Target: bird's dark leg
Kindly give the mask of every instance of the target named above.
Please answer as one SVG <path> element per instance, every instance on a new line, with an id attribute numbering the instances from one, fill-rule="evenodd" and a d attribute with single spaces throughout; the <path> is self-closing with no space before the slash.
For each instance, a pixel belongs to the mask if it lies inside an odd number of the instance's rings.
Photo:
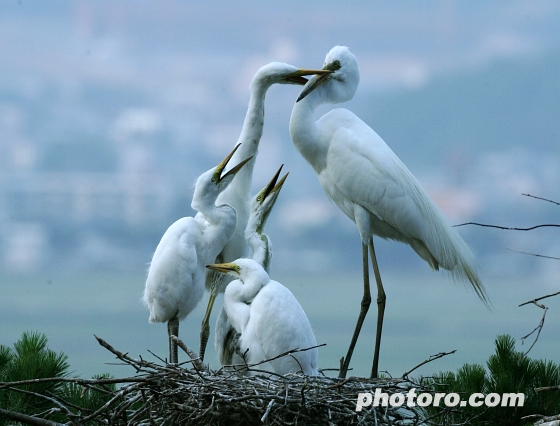
<path id="1" fill-rule="evenodd" d="M 179 320 L 176 316 L 168 321 L 167 325 L 169 338 L 169 362 L 176 364 L 178 363 L 178 349 L 177 345 L 171 338 L 172 335 L 178 337 L 179 327 Z"/>
<path id="2" fill-rule="evenodd" d="M 377 298 L 378 312 L 377 324 L 376 339 L 373 363 L 372 367 L 371 378 L 378 378 L 378 371 L 380 347 L 385 306 L 386 296 L 382 283 L 377 262 L 373 244 L 373 238 L 371 238 L 369 244 L 369 249 L 370 253 L 375 277 L 377 286 L 378 294 Z"/>
<path id="3" fill-rule="evenodd" d="M 361 304 L 360 312 L 355 329 L 348 351 L 339 374 L 339 378 L 345 378 L 354 349 L 356 343 L 371 302 L 369 275 L 368 252 L 368 247 L 366 244 L 362 244 L 363 258 L 363 278 L 364 292 Z"/>
<path id="4" fill-rule="evenodd" d="M 213 285 L 211 289 L 210 296 L 206 312 L 203 321 L 201 325 L 200 338 L 200 348 L 199 352 L 200 360 L 203 361 L 206 348 L 210 333 L 210 329 L 209 322 L 211 313 L 215 299 L 217 295 L 217 286 Z"/>

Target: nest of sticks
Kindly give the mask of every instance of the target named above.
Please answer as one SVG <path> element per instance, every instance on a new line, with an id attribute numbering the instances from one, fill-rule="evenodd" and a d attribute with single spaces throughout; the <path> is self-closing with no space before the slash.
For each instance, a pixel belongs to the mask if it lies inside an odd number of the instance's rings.
<path id="1" fill-rule="evenodd" d="M 104 404 L 95 410 L 81 407 L 54 396 L 43 396 L 53 401 L 55 408 L 35 415 L 1 412 L 6 416 L 21 423 L 54 426 L 65 424 L 140 425 L 338 425 L 410 425 L 435 424 L 419 406 L 365 408 L 361 412 L 356 412 L 357 394 L 365 392 L 374 393 L 377 388 L 390 395 L 405 392 L 413 388 L 423 392 L 430 391 L 408 379 L 378 379 L 372 380 L 355 377 L 340 379 L 322 376 L 312 377 L 295 374 L 282 376 L 263 371 L 259 374 L 258 365 L 248 366 L 255 376 L 241 376 L 230 369 L 210 370 L 177 338 L 178 345 L 190 356 L 191 360 L 181 364 L 154 363 L 143 359 L 134 359 L 116 349 L 96 336 L 99 343 L 115 355 L 119 360 L 135 369 L 135 375 L 127 378 L 104 378 L 88 380 L 77 378 L 56 378 L 6 384 L 0 386 L 18 392 L 23 385 L 39 381 L 56 380 L 70 382 L 83 387 L 83 392 L 101 392 L 104 396 Z M 50 420 L 56 412 L 57 418 L 64 417 L 64 422 Z M 279 356 L 290 356 L 295 350 Z"/>

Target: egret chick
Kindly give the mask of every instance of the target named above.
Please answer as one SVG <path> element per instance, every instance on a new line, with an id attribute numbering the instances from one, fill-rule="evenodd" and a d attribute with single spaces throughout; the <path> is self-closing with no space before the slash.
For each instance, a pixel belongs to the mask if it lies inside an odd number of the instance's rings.
<path id="1" fill-rule="evenodd" d="M 224 296 L 224 308 L 232 325 L 240 335 L 238 341 L 239 349 L 247 364 L 255 364 L 266 360 L 270 360 L 257 366 L 258 369 L 276 373 L 281 375 L 300 372 L 307 375 L 318 375 L 318 370 L 316 341 L 309 321 L 299 302 L 288 289 L 278 282 L 270 279 L 264 268 L 252 259 L 239 259 L 234 262 L 208 265 L 207 268 L 229 275 L 235 279 L 227 286 Z M 272 360 L 270 359 L 288 351 L 296 349 L 305 349 L 314 348 Z"/>
<path id="2" fill-rule="evenodd" d="M 282 187 L 288 175 L 288 172 L 278 181 L 282 165 L 269 183 L 253 198 L 250 208 L 250 213 L 245 234 L 246 241 L 252 252 L 252 259 L 262 266 L 268 274 L 272 255 L 272 245 L 268 236 L 263 233 L 264 226 L 275 203 Z M 236 336 L 237 332 L 229 320 L 225 309 L 222 307 L 216 321 L 215 330 L 215 347 L 219 360 L 222 365 L 236 365 L 243 364 L 243 359 L 236 354 L 237 344 Z"/>
<path id="3" fill-rule="evenodd" d="M 258 152 L 259 143 L 263 132 L 264 120 L 264 108 L 266 93 L 273 84 L 288 84 L 305 85 L 307 81 L 304 76 L 327 73 L 330 71 L 301 69 L 289 64 L 277 62 L 272 62 L 260 68 L 255 74 L 250 84 L 250 100 L 239 138 L 237 143 L 241 143 L 240 149 L 234 154 L 233 163 L 252 156 L 253 160 L 247 164 L 228 188 L 218 198 L 218 203 L 226 203 L 232 206 L 237 212 L 237 226 L 232 237 L 226 244 L 219 257 L 211 261 L 216 263 L 230 262 L 236 259 L 250 256 L 250 248 L 247 243 L 244 235 L 249 215 L 250 191 L 254 166 Z M 209 321 L 215 297 L 224 291 L 228 281 L 223 274 L 217 274 L 210 271 L 207 276 L 206 287 L 210 294 L 207 310 L 201 328 L 200 356 L 203 360 L 207 342 L 210 332 Z"/>
<path id="4" fill-rule="evenodd" d="M 290 122 L 290 133 L 294 146 L 311 165 L 317 174 L 319 181 L 327 196 L 357 225 L 362 243 L 364 290 L 360 313 L 351 343 L 339 376 L 345 377 L 357 338 L 371 301 L 369 281 L 368 247 L 374 270 L 378 291 L 378 315 L 376 343 L 371 377 L 377 377 L 380 343 L 386 298 L 376 260 L 372 236 L 399 241 L 411 246 L 413 250 L 435 270 L 441 267 L 450 271 L 453 277 L 470 283 L 475 292 L 484 302 L 488 303 L 486 291 L 478 275 L 473 256 L 464 241 L 447 222 L 412 174 L 381 138 L 365 123 L 349 110 L 340 108 L 331 110 L 315 122 L 314 113 L 319 105 L 326 103 L 341 103 L 353 98 L 359 82 L 359 70 L 355 56 L 345 46 L 336 46 L 327 54 L 323 68 L 328 74 L 318 75 L 311 79 L 303 89 L 293 109 Z"/>
<path id="5" fill-rule="evenodd" d="M 191 207 L 204 214 L 205 220 L 198 220 L 192 217 L 184 217 L 173 223 L 164 234 L 155 251 L 149 267 L 143 299 L 150 311 L 149 322 L 167 322 L 168 326 L 170 357 L 170 363 L 178 363 L 177 346 L 170 336 L 178 336 L 179 321 L 185 318 L 196 306 L 203 296 L 206 273 L 205 265 L 213 261 L 233 234 L 236 224 L 236 212 L 232 206 L 225 204 L 216 204 L 217 197 L 232 181 L 235 176 L 251 158 L 246 158 L 226 173 L 222 173 L 239 146 L 238 144 L 218 166 L 202 174 L 196 181 Z"/>

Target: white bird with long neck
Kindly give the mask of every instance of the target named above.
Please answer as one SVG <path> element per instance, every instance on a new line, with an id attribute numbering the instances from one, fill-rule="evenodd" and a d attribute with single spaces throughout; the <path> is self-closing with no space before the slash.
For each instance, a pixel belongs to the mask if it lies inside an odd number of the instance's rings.
<path id="1" fill-rule="evenodd" d="M 250 157 L 240 162 L 226 173 L 222 173 L 240 145 L 237 145 L 231 153 L 216 167 L 202 174 L 196 181 L 191 207 L 204 214 L 205 221 L 186 216 L 173 223 L 164 234 L 153 255 L 148 272 L 143 300 L 150 310 L 149 322 L 168 322 L 168 328 L 170 354 L 169 359 L 171 363 L 178 363 L 177 345 L 170 336 L 178 336 L 179 321 L 183 319 L 196 307 L 203 295 L 206 275 L 205 265 L 214 261 L 234 232 L 236 224 L 236 211 L 231 205 L 216 203 L 217 197 L 231 183 L 235 176 L 250 159 Z"/>
<path id="2" fill-rule="evenodd" d="M 266 93 L 273 84 L 290 84 L 303 85 L 308 82 L 303 76 L 325 73 L 329 71 L 301 69 L 285 63 L 274 62 L 261 67 L 254 76 L 250 85 L 250 100 L 240 136 L 237 143 L 241 143 L 240 149 L 234 154 L 233 163 L 252 156 L 254 158 L 238 174 L 235 180 L 218 198 L 218 203 L 226 203 L 232 206 L 237 212 L 237 226 L 233 235 L 217 258 L 212 260 L 217 263 L 227 262 L 250 255 L 250 248 L 247 244 L 244 235 L 249 215 L 250 191 L 254 166 L 258 152 L 259 143 L 263 132 L 264 120 L 264 106 Z M 208 271 L 206 287 L 210 292 L 210 298 L 201 329 L 200 356 L 203 360 L 208 337 L 210 332 L 209 321 L 214 301 L 217 294 L 223 292 L 228 281 L 223 274 L 218 274 Z"/>
<path id="3" fill-rule="evenodd" d="M 267 273 L 270 273 L 270 265 L 272 257 L 272 244 L 269 237 L 263 231 L 264 227 L 272 209 L 277 199 L 281 189 L 289 173 L 286 173 L 279 181 L 278 179 L 282 169 L 282 165 L 271 180 L 257 195 L 253 197 L 250 208 L 250 212 L 245 233 L 246 241 L 252 252 L 252 259 L 262 266 Z M 219 360 L 222 365 L 239 365 L 244 363 L 243 359 L 236 354 L 237 345 L 236 338 L 237 332 L 229 320 L 225 309 L 222 307 L 216 321 L 215 330 L 215 340 L 214 344 Z"/>
<path id="4" fill-rule="evenodd" d="M 372 261 L 378 289 L 378 314 L 376 344 L 371 377 L 377 377 L 381 334 L 386 298 L 379 273 L 373 245 L 373 235 L 402 242 L 409 245 L 435 270 L 441 267 L 450 271 L 453 278 L 469 282 L 476 293 L 484 302 L 488 303 L 486 292 L 476 270 L 473 256 L 464 241 L 451 227 L 411 173 L 380 137 L 365 123 L 348 109 L 334 108 L 315 122 L 314 113 L 319 105 L 327 103 L 340 103 L 350 100 L 354 95 L 359 82 L 359 71 L 355 56 L 345 46 L 336 46 L 327 54 L 323 68 L 328 74 L 318 75 L 311 79 L 303 89 L 293 109 L 290 122 L 290 133 L 294 146 L 313 167 L 326 194 L 357 226 L 362 241 L 364 290 L 360 313 L 353 337 L 339 377 L 345 377 L 356 341 L 371 300 L 369 283 L 368 246 Z"/>
<path id="5" fill-rule="evenodd" d="M 256 369 L 283 375 L 300 372 L 307 375 L 318 375 L 318 370 L 316 341 L 309 321 L 298 301 L 288 289 L 277 281 L 271 280 L 262 266 L 252 259 L 239 259 L 234 262 L 210 265 L 206 267 L 231 276 L 236 279 L 229 283 L 224 293 L 224 308 L 232 325 L 239 335 L 238 340 L 239 351 L 248 366 L 257 364 Z M 290 355 L 272 359 L 282 354 L 297 349 L 303 350 Z M 255 373 L 249 370 L 250 375 Z"/>

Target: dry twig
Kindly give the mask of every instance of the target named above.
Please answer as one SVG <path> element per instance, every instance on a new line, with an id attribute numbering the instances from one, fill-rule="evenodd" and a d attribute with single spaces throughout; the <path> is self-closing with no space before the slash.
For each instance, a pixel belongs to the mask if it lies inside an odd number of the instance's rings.
<path id="1" fill-rule="evenodd" d="M 459 227 L 469 225 L 474 225 L 483 227 L 487 227 L 505 230 L 528 231 L 544 227 L 560 227 L 560 224 L 541 224 L 526 228 L 508 227 L 497 225 L 484 224 L 475 222 L 468 222 L 460 224 L 454 225 L 452 227 Z"/>
<path id="2" fill-rule="evenodd" d="M 528 304 L 533 304 L 544 310 L 543 315 L 537 327 L 532 331 L 520 339 L 524 344 L 524 340 L 536 332 L 537 333 L 535 339 L 529 348 L 524 354 L 527 355 L 532 348 L 533 348 L 537 341 L 544 326 L 545 319 L 547 311 L 548 311 L 548 307 L 538 302 L 539 301 L 546 298 L 555 296 L 560 294 L 560 291 L 555 293 L 543 296 L 523 303 L 518 306 L 521 307 Z"/>
<path id="3" fill-rule="evenodd" d="M 433 355 L 432 355 L 426 360 L 425 360 L 408 371 L 403 374 L 402 377 L 406 379 L 412 371 L 414 371 L 420 367 L 426 364 L 435 360 L 451 354 L 455 354 L 456 350 L 453 350 L 449 352 L 443 352 Z"/>

